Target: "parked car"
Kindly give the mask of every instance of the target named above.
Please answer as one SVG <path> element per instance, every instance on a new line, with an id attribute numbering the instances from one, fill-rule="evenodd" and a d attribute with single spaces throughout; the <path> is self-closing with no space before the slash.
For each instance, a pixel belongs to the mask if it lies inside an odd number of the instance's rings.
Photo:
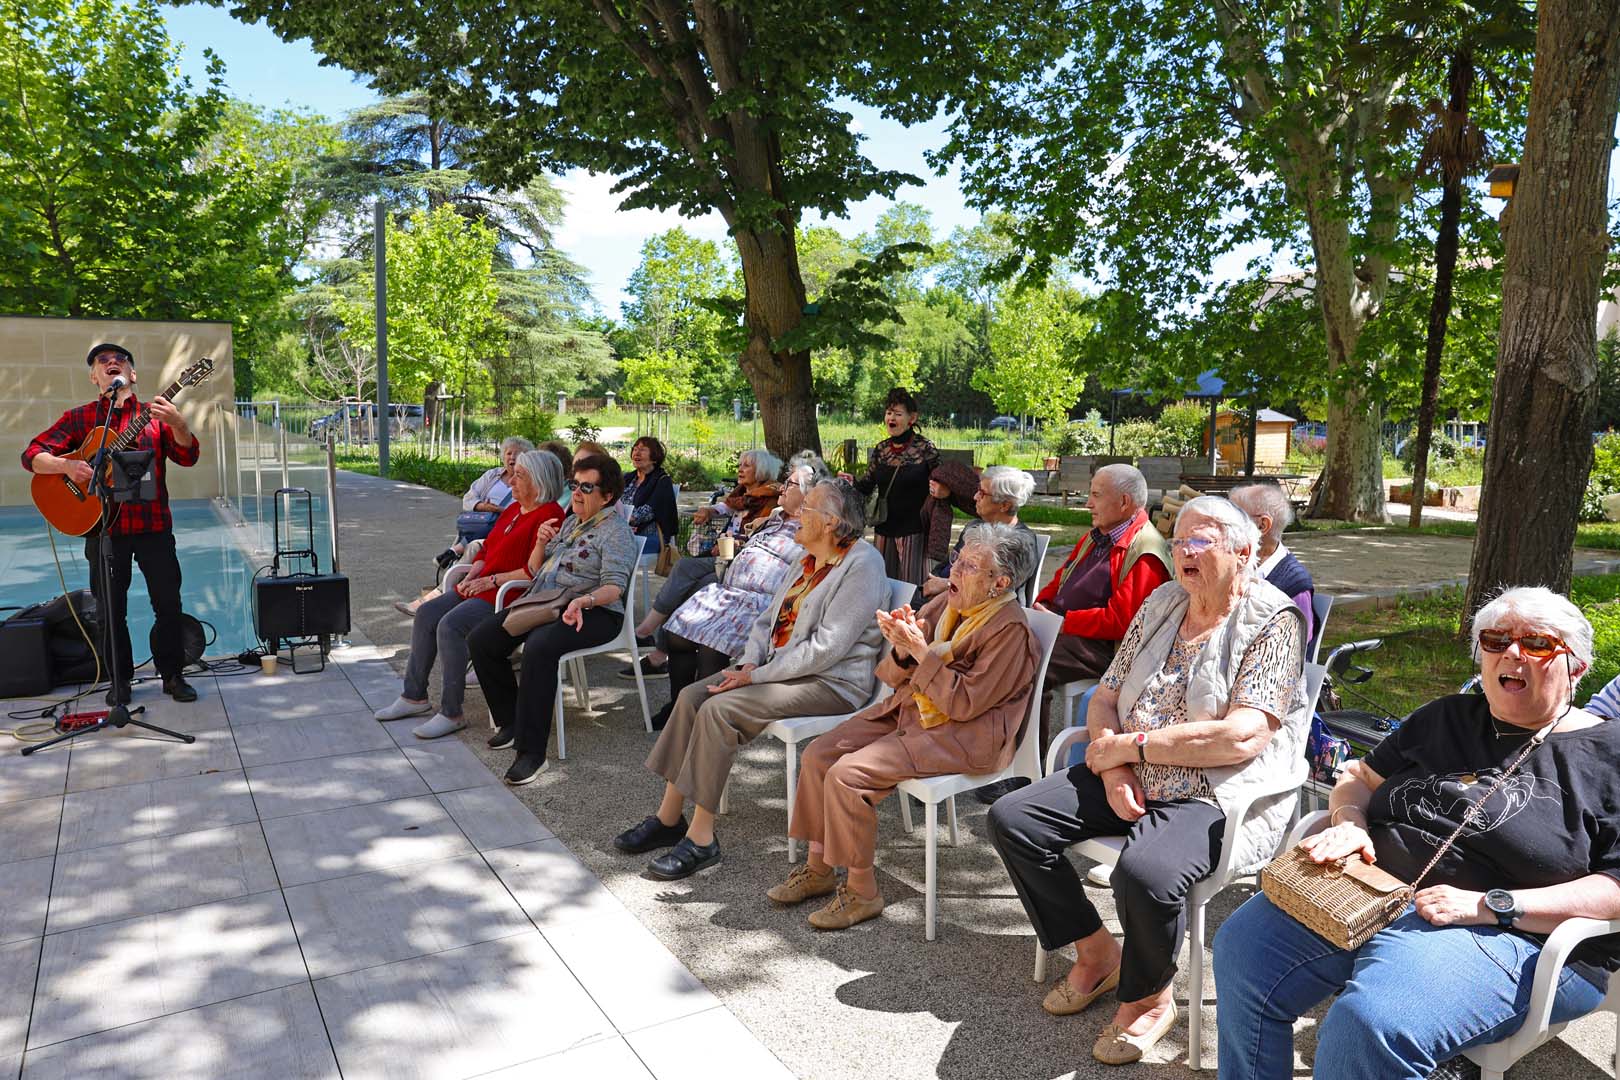
<path id="1" fill-rule="evenodd" d="M 1011 431 L 1018 430 L 1021 426 L 1019 421 L 1016 417 L 1002 415 L 996 417 L 990 421 L 988 427 L 993 430 L 1002 430 Z"/>

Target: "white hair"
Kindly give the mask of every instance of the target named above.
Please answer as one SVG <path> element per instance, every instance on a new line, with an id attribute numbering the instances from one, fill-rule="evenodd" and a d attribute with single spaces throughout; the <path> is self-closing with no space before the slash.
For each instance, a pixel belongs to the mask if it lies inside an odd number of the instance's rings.
<path id="1" fill-rule="evenodd" d="M 994 501 L 1011 503 L 1015 511 L 1026 504 L 1035 491 L 1035 480 L 1024 470 L 1008 466 L 992 466 L 985 469 L 983 475 L 989 482 L 989 494 Z"/>
<path id="2" fill-rule="evenodd" d="M 1268 536 L 1278 539 L 1292 522 L 1294 517 L 1292 504 L 1278 484 L 1257 482 L 1243 484 L 1232 489 L 1228 497 L 1253 518 L 1265 515 L 1272 519 Z"/>
<path id="3" fill-rule="evenodd" d="M 528 439 L 521 436 L 513 435 L 505 438 L 501 444 L 501 452 L 503 456 L 506 451 L 514 448 L 520 453 L 535 450 L 534 444 Z"/>
<path id="4" fill-rule="evenodd" d="M 1247 548 L 1247 558 L 1242 560 L 1242 571 L 1249 576 L 1255 575 L 1259 564 L 1260 533 L 1257 527 L 1246 513 L 1224 497 L 1204 495 L 1194 498 L 1184 504 L 1177 516 L 1176 525 L 1178 530 L 1182 521 L 1190 516 L 1200 518 L 1213 523 L 1220 529 L 1226 550 L 1240 554 Z"/>
<path id="5" fill-rule="evenodd" d="M 802 491 L 807 493 L 819 482 L 832 476 L 831 472 L 821 457 L 813 451 L 801 450 L 790 458 L 785 467 L 784 481 L 791 481 L 801 471 L 808 470 L 808 475 L 797 481 Z"/>
<path id="6" fill-rule="evenodd" d="M 1573 655 L 1577 665 L 1574 675 L 1575 682 L 1590 669 L 1594 651 L 1594 631 L 1589 621 L 1569 599 L 1540 585 L 1506 588 L 1477 610 L 1471 624 L 1471 654 L 1476 664 L 1481 661 L 1480 636 L 1482 631 L 1514 623 L 1549 633 L 1562 639 Z"/>
<path id="7" fill-rule="evenodd" d="M 523 469 L 537 489 L 540 504 L 556 502 L 560 497 L 564 488 L 565 478 L 561 462 L 555 455 L 546 451 L 531 448 L 520 452 L 513 467 Z"/>
<path id="8" fill-rule="evenodd" d="M 1123 463 L 1113 463 L 1101 467 L 1094 472 L 1093 477 L 1105 479 L 1114 493 L 1128 498 L 1136 509 L 1146 508 L 1148 498 L 1148 487 L 1145 477 L 1136 467 Z"/>
<path id="9" fill-rule="evenodd" d="M 1007 576 L 1013 589 L 1021 588 L 1035 570 L 1036 544 L 1032 532 L 1004 523 L 979 522 L 968 526 L 963 533 L 963 546 L 982 545 L 990 551 L 997 576 Z"/>
<path id="10" fill-rule="evenodd" d="M 747 462 L 753 465 L 758 481 L 762 483 L 775 482 L 782 474 L 783 462 L 768 450 L 763 448 L 756 448 L 744 451 L 739 456 L 739 463 Z"/>

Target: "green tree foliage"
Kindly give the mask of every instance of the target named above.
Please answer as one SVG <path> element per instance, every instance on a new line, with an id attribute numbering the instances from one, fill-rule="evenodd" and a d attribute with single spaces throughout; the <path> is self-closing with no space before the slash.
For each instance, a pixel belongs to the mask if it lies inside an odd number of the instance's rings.
<path id="1" fill-rule="evenodd" d="M 391 383 L 399 387 L 401 398 L 420 394 L 430 381 L 439 381 L 464 398 L 475 399 L 488 387 L 487 359 L 504 347 L 504 327 L 498 311 L 499 291 L 490 262 L 497 238 L 489 227 L 465 219 L 449 206 L 413 213 L 404 229 L 389 224 L 386 239 L 387 261 L 387 310 Z M 344 327 L 343 336 L 353 349 L 366 349 L 375 339 L 375 295 L 367 290 L 357 298 L 342 295 L 332 304 Z"/>
<path id="2" fill-rule="evenodd" d="M 1063 421 L 1085 383 L 1073 360 L 1076 347 L 1085 330 L 1084 321 L 1075 308 L 1076 298 L 1071 290 L 1054 284 L 1041 288 L 1031 287 L 1015 291 L 1002 302 L 990 330 L 991 364 L 974 372 L 973 384 L 988 393 L 998 408 L 1016 416 L 1030 416 L 1050 422 Z"/>
<path id="3" fill-rule="evenodd" d="M 622 365 L 625 377 L 625 397 L 627 401 L 640 404 L 678 404 L 690 401 L 694 391 L 693 371 L 694 365 L 691 355 L 672 348 L 662 348 L 623 358 Z"/>
<path id="4" fill-rule="evenodd" d="M 738 312 L 748 335 L 740 359 L 761 407 L 767 443 L 781 454 L 819 445 L 811 396 L 810 341 L 790 337 L 805 319 L 806 290 L 793 242 L 803 214 L 842 215 L 850 204 L 874 195 L 891 195 L 912 177 L 875 166 L 862 152 L 840 100 L 863 102 L 902 122 L 922 121 L 1017 64 L 1037 68 L 1064 46 L 1049 34 L 1010 29 L 1002 10 L 897 0 L 857 7 L 823 0 L 721 4 L 707 0 L 632 7 L 606 0 L 591 4 L 538 0 L 515 19 L 511 8 L 458 0 L 426 8 L 396 0 L 357 0 L 337 7 L 323 0 L 246 0 L 232 10 L 242 18 L 263 18 L 284 38 L 310 37 L 319 52 L 350 69 L 369 74 L 386 93 L 428 92 L 453 122 L 478 131 L 477 167 L 492 185 L 509 189 L 544 171 L 580 167 L 618 177 L 627 207 L 673 208 L 693 217 L 717 210 L 735 238 L 746 294 Z M 1028 24 L 1045 27 L 1042 10 Z"/>
<path id="5" fill-rule="evenodd" d="M 691 369 L 691 393 L 708 396 L 716 404 L 747 392 L 747 383 L 735 358 L 734 335 L 712 301 L 740 298 L 741 290 L 734 269 L 713 241 L 698 239 L 679 226 L 649 238 L 642 246 L 641 259 L 625 286 L 632 299 L 623 305 L 625 331 L 620 338 L 621 349 L 628 357 L 668 351 L 680 354 Z M 682 398 L 633 398 L 629 400 L 686 401 Z M 626 367 L 626 388 L 629 393 L 629 371 Z"/>
<path id="6" fill-rule="evenodd" d="M 223 67 L 210 55 L 206 85 L 200 92 L 173 74 L 178 54 L 152 1 L 0 0 L 0 172 L 6 179 L 0 205 L 0 307 L 10 312 L 53 315 L 226 320 L 234 323 L 241 390 L 251 389 L 251 360 L 275 341 L 277 306 L 294 285 L 293 271 L 330 207 L 308 163 L 335 145 L 335 131 L 315 118 L 300 114 L 263 112 L 229 102 L 222 87 Z"/>

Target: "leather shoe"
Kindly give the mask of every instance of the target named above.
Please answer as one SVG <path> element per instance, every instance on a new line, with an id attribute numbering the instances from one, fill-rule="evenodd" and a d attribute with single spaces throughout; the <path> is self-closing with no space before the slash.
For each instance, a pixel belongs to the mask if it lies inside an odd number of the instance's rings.
<path id="1" fill-rule="evenodd" d="M 196 701 L 198 697 L 197 691 L 180 675 L 164 677 L 162 684 L 163 692 L 173 698 L 178 702 L 186 703 Z"/>
<path id="2" fill-rule="evenodd" d="M 639 854 L 676 844 L 685 836 L 688 824 L 684 816 L 674 825 L 664 825 L 656 815 L 650 815 L 641 822 L 615 837 L 612 843 L 616 849 L 627 854 Z"/>
<path id="3" fill-rule="evenodd" d="M 127 705 L 131 699 L 131 685 L 127 682 L 122 682 L 109 687 L 104 699 L 106 704 L 110 706 L 121 705 Z"/>
<path id="4" fill-rule="evenodd" d="M 1165 1011 L 1146 1033 L 1139 1035 L 1131 1035 L 1118 1025 L 1110 1022 L 1099 1034 L 1093 1048 L 1093 1057 L 1104 1064 L 1115 1065 L 1128 1064 L 1139 1060 L 1166 1035 L 1177 1019 L 1177 1009 L 1172 999 Z"/>
<path id="5" fill-rule="evenodd" d="M 1065 976 L 1048 993 L 1042 1003 L 1043 1010 L 1054 1016 L 1065 1016 L 1077 1014 L 1087 1008 L 1105 993 L 1117 987 L 1121 969 L 1117 967 L 1087 992 L 1076 991 Z"/>
<path id="6" fill-rule="evenodd" d="M 717 838 L 707 846 L 696 845 L 687 837 L 683 837 L 672 850 L 656 858 L 649 863 L 648 872 L 654 877 L 665 881 L 683 879 L 721 860 L 721 850 Z"/>
<path id="7" fill-rule="evenodd" d="M 515 729 L 511 727 L 500 727 L 487 740 L 486 745 L 493 749 L 504 749 L 512 746 L 515 741 Z"/>

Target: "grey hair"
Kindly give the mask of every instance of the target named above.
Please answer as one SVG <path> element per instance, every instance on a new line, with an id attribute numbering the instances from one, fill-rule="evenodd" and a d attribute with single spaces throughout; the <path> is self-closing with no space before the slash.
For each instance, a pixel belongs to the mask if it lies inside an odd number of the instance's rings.
<path id="1" fill-rule="evenodd" d="M 1096 470 L 1093 476 L 1103 478 L 1110 486 L 1115 493 L 1129 498 L 1136 508 L 1141 509 L 1146 507 L 1148 499 L 1148 489 L 1145 477 L 1136 467 L 1123 463 L 1114 463 L 1102 467 Z"/>
<path id="2" fill-rule="evenodd" d="M 865 530 L 865 498 L 852 484 L 839 478 L 820 479 L 812 490 L 831 489 L 839 499 L 837 510 L 839 519 L 836 531 L 836 538 L 841 543 L 849 543 L 859 539 Z"/>
<path id="3" fill-rule="evenodd" d="M 739 465 L 744 462 L 751 462 L 759 479 L 763 482 L 774 482 L 782 476 L 783 462 L 766 448 L 755 448 L 741 452 L 739 456 Z"/>
<path id="4" fill-rule="evenodd" d="M 1483 630 L 1499 627 L 1508 620 L 1548 632 L 1562 639 L 1571 651 L 1579 667 L 1574 676 L 1576 682 L 1590 669 L 1594 653 L 1594 631 L 1589 621 L 1569 599 L 1540 585 L 1504 589 L 1475 612 L 1471 625 L 1471 654 L 1476 663 L 1481 662 L 1480 635 Z"/>
<path id="5" fill-rule="evenodd" d="M 963 546 L 982 545 L 990 550 L 998 576 L 1007 576 L 1011 589 L 1020 588 L 1035 571 L 1036 542 L 1032 533 L 1027 530 L 1003 523 L 981 522 L 967 526 L 963 535 Z"/>
<path id="6" fill-rule="evenodd" d="M 809 450 L 803 450 L 791 456 L 786 465 L 783 475 L 784 480 L 791 480 L 802 468 L 810 471 L 809 477 L 799 482 L 801 489 L 806 493 L 814 487 L 816 483 L 831 477 L 831 471 L 819 455 Z"/>
<path id="7" fill-rule="evenodd" d="M 1228 497 L 1254 519 L 1264 514 L 1272 519 L 1272 525 L 1267 535 L 1278 540 L 1294 518 L 1293 505 L 1279 485 L 1267 483 L 1248 483 L 1232 488 Z"/>
<path id="8" fill-rule="evenodd" d="M 523 469 L 539 490 L 539 503 L 557 502 L 563 490 L 565 481 L 562 465 L 555 455 L 548 452 L 531 448 L 519 454 L 514 467 Z"/>
<path id="9" fill-rule="evenodd" d="M 503 457 L 507 450 L 515 447 L 520 454 L 536 449 L 534 444 L 525 437 L 515 435 L 504 438 L 501 444 L 501 453 Z"/>
<path id="10" fill-rule="evenodd" d="M 1189 500 L 1177 514 L 1176 527 L 1190 515 L 1213 522 L 1219 527 L 1227 550 L 1238 554 L 1247 548 L 1248 555 L 1241 568 L 1247 576 L 1254 576 L 1258 569 L 1260 538 L 1259 530 L 1247 513 L 1224 497 L 1204 495 Z"/>
<path id="11" fill-rule="evenodd" d="M 989 491 L 991 499 L 1000 502 L 1011 502 L 1015 510 L 1026 504 L 1035 491 L 1035 483 L 1032 477 L 1024 470 L 1008 466 L 992 466 L 984 470 L 983 476 L 989 480 Z"/>

